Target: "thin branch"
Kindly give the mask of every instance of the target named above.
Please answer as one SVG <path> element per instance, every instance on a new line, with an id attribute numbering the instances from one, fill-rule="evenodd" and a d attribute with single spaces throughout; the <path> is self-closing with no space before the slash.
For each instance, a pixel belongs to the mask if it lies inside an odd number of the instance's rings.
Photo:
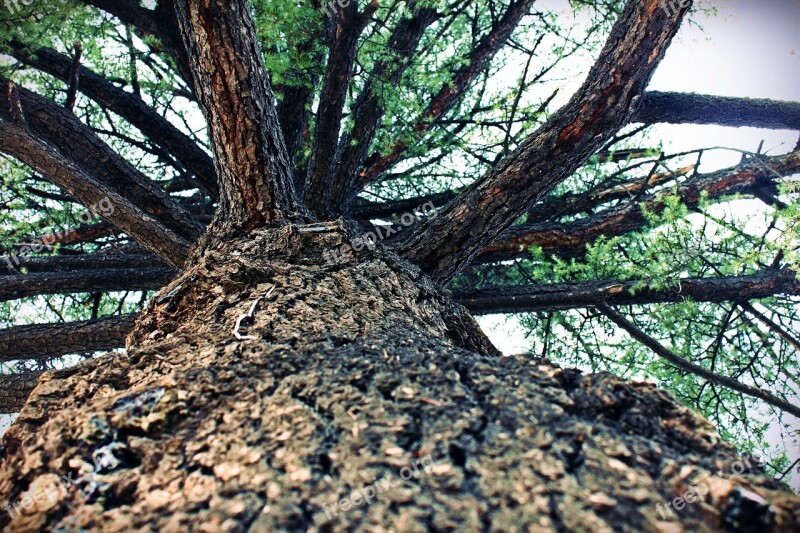
<path id="1" fill-rule="evenodd" d="M 597 309 L 610 320 L 625 331 L 633 338 L 649 348 L 656 354 L 679 368 L 717 384 L 749 396 L 760 399 L 771 405 L 795 416 L 800 417 L 800 408 L 762 389 L 744 384 L 736 380 L 710 371 L 675 354 L 639 328 L 622 315 L 606 304 L 602 303 L 597 305 Z"/>

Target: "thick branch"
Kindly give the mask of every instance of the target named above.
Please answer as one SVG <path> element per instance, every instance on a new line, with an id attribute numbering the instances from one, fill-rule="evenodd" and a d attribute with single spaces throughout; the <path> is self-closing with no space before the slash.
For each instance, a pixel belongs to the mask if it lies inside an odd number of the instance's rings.
<path id="1" fill-rule="evenodd" d="M 74 256 L 56 256 L 50 257 L 0 256 L 0 276 L 14 276 L 23 270 L 29 273 L 47 273 L 77 271 L 112 269 L 155 269 L 162 268 L 166 265 L 156 257 L 148 253 L 113 253 L 100 252 L 90 254 Z M 4 283 L 5 278 L 0 277 L 0 283 Z"/>
<path id="2" fill-rule="evenodd" d="M 189 241 L 195 241 L 203 233 L 203 226 L 197 223 L 186 210 L 175 202 L 167 193 L 108 146 L 86 125 L 73 114 L 62 107 L 26 89 L 19 87 L 18 91 L 27 126 L 33 134 L 57 148 L 63 156 L 73 162 L 94 179 L 117 192 L 152 217 L 158 219 L 174 233 Z M 10 103 L 6 95 L 0 95 L 0 117 L 6 116 L 2 109 L 8 109 Z M 1 77 L 0 84 L 5 85 L 11 82 Z"/>
<path id="3" fill-rule="evenodd" d="M 800 296 L 800 284 L 795 273 L 787 270 L 763 271 L 754 275 L 707 278 L 686 278 L 661 289 L 641 288 L 642 281 L 609 280 L 551 284 L 532 286 L 499 286 L 470 291 L 466 290 L 456 291 L 453 296 L 475 315 L 502 313 L 538 312 L 592 307 L 602 303 L 614 306 L 680 302 L 688 299 L 700 302 L 737 302 L 770 297 L 778 294 Z"/>
<path id="4" fill-rule="evenodd" d="M 41 372 L 25 372 L 27 373 L 7 374 L 0 374 L 0 414 L 11 414 L 20 412 L 30 393 L 37 385 Z"/>
<path id="5" fill-rule="evenodd" d="M 106 108 L 122 117 L 138 129 L 153 142 L 166 150 L 182 165 L 196 177 L 195 185 L 214 198 L 218 197 L 218 185 L 212 159 L 196 142 L 177 128 L 142 100 L 118 87 L 86 67 L 80 67 L 78 71 L 80 80 L 80 91 L 87 96 Z M 13 48 L 14 57 L 25 64 L 54 76 L 63 81 L 67 81 L 70 69 L 70 59 L 54 50 L 46 48 L 38 48 L 34 54 L 30 54 L 24 45 L 15 40 L 8 44 Z"/>
<path id="6" fill-rule="evenodd" d="M 119 348 L 125 344 L 125 338 L 135 322 L 137 314 L 124 315 L 85 321 L 56 324 L 48 324 L 21 326 L 0 330 L 0 361 L 5 362 L 26 359 L 42 359 L 76 353 L 82 353 Z"/>
<path id="7" fill-rule="evenodd" d="M 765 159 L 751 160 L 739 166 L 688 179 L 675 188 L 644 196 L 637 201 L 631 201 L 579 220 L 563 223 L 548 222 L 513 226 L 494 242 L 486 246 L 478 258 L 478 263 L 510 259 L 525 254 L 531 246 L 540 246 L 546 254 L 555 254 L 566 257 L 575 256 L 584 252 L 587 245 L 601 236 L 617 236 L 641 229 L 647 224 L 644 210 L 660 214 L 666 206 L 664 199 L 668 195 L 676 195 L 687 207 L 696 208 L 704 192 L 711 199 L 737 194 L 754 194 L 758 190 L 775 187 L 772 181 L 775 177 L 789 175 L 800 170 L 800 150 L 786 155 Z"/>
<path id="8" fill-rule="evenodd" d="M 795 416 L 800 417 L 800 408 L 778 397 L 759 388 L 744 384 L 732 378 L 712 372 L 675 354 L 639 328 L 618 312 L 605 304 L 598 304 L 598 308 L 608 319 L 624 330 L 632 337 L 649 348 L 656 354 L 679 368 L 717 384 L 749 396 L 760 399 L 769 404 Z"/>
<path id="9" fill-rule="evenodd" d="M 175 0 L 174 5 L 180 31 L 193 66 L 193 83 L 197 97 L 208 123 L 221 189 L 217 221 L 224 229 L 237 228 L 248 230 L 258 226 L 302 219 L 303 209 L 296 196 L 291 163 L 287 154 L 276 112 L 274 98 L 259 49 L 256 30 L 247 0 Z"/>
<path id="10" fill-rule="evenodd" d="M 85 292 L 156 290 L 167 284 L 176 274 L 175 270 L 165 267 L 160 268 L 123 268 L 104 270 L 87 270 L 67 272 L 45 272 L 0 276 L 0 302 L 38 295 L 51 294 L 65 294 Z"/>
<path id="11" fill-rule="evenodd" d="M 470 53 L 466 67 L 455 73 L 451 83 L 447 84 L 431 99 L 419 121 L 410 128 L 415 137 L 420 138 L 426 133 L 443 117 L 451 110 L 478 76 L 485 71 L 492 59 L 504 46 L 525 15 L 529 12 L 535 0 L 517 0 L 511 2 L 503 15 Z M 371 162 L 368 167 L 360 171 L 358 177 L 358 187 L 354 194 L 376 181 L 390 168 L 402 158 L 410 143 L 404 140 L 398 140 L 387 155 L 373 154 L 370 158 Z"/>
<path id="12" fill-rule="evenodd" d="M 660 123 L 683 124 L 715 124 L 724 126 L 800 130 L 800 102 L 794 102 L 714 96 L 671 92 L 647 92 L 644 97 L 642 105 L 632 118 L 631 122 L 650 124 Z"/>
<path id="13" fill-rule="evenodd" d="M 660 0 L 629 1 L 615 25 L 598 61 L 592 69 L 585 84 L 567 105 L 554 114 L 545 124 L 497 167 L 473 184 L 435 218 L 430 219 L 417 230 L 404 246 L 403 254 L 439 281 L 447 281 L 520 217 L 528 207 L 540 200 L 559 183 L 568 177 L 619 130 L 627 122 L 632 108 L 636 107 L 652 74 L 676 32 L 687 7 L 668 14 Z"/>
<path id="14" fill-rule="evenodd" d="M 333 185 L 334 168 L 342 117 L 362 26 L 356 5 L 353 1 L 346 7 L 339 10 L 331 17 L 328 28 L 329 34 L 328 42 L 330 51 L 319 104 L 304 196 L 305 202 L 309 209 L 321 218 L 325 218 L 335 213 L 330 212 L 330 196 Z"/>
<path id="15" fill-rule="evenodd" d="M 132 238 L 174 266 L 180 267 L 187 257 L 191 243 L 171 230 L 124 198 L 105 184 L 99 182 L 63 156 L 55 149 L 35 137 L 23 127 L 0 118 L 0 150 L 20 160 L 66 191 L 79 202 L 86 206 L 102 206 L 100 215 L 126 233 Z"/>

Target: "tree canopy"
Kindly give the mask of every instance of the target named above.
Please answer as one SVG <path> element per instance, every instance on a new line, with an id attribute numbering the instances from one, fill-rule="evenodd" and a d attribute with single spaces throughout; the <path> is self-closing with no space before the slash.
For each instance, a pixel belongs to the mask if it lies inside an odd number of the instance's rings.
<path id="1" fill-rule="evenodd" d="M 3 253 L 0 270 L 0 365 L 3 394 L 22 402 L 42 370 L 65 367 L 103 350 L 122 348 L 134 318 L 155 291 L 169 283 L 208 227 L 247 228 L 278 221 L 351 219 L 381 244 L 399 251 L 454 294 L 473 314 L 517 314 L 535 354 L 565 365 L 655 381 L 713 421 L 740 449 L 766 454 L 771 473 L 786 480 L 793 466 L 785 450 L 768 448 L 765 435 L 770 425 L 796 431 L 800 387 L 799 244 L 800 146 L 772 153 L 742 151 L 738 165 L 708 172 L 702 160 L 715 144 L 671 154 L 651 129 L 654 124 L 700 124 L 800 131 L 800 103 L 645 90 L 686 9 L 663 2 L 572 1 L 569 19 L 551 4 L 524 0 L 380 0 L 330 4 L 316 0 L 234 1 L 228 15 L 249 8 L 253 23 L 224 34 L 193 2 L 118 0 L 8 2 L 0 12 L 0 234 Z M 208 51 L 204 38 L 233 51 L 250 33 L 258 38 L 260 65 Z M 568 84 L 570 73 L 588 62 L 594 65 L 580 88 Z M 260 106 L 238 94 L 274 95 L 274 106 Z M 752 212 L 743 217 L 724 207 L 746 198 Z M 194 43 L 181 40 L 191 29 L 198 35 Z"/>

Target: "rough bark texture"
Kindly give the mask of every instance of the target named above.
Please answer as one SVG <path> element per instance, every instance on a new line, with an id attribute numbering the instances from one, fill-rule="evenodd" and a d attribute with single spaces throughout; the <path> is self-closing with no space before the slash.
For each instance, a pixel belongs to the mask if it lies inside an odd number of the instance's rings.
<path id="1" fill-rule="evenodd" d="M 217 227 L 223 230 L 238 229 L 248 230 L 261 225 L 302 219 L 305 208 L 299 203 L 295 193 L 292 167 L 281 133 L 272 91 L 263 62 L 249 5 L 246 0 L 176 0 L 174 4 L 177 21 L 192 65 L 193 83 L 198 100 L 205 114 L 214 151 L 217 171 L 221 186 Z"/>
<path id="2" fill-rule="evenodd" d="M 0 362 L 18 360 L 35 354 L 37 360 L 66 354 L 113 349 L 120 347 L 135 321 L 135 315 L 124 315 L 120 317 L 113 317 L 54 325 L 49 324 L 21 326 L 0 331 Z"/>
<path id="3" fill-rule="evenodd" d="M 26 401 L 31 391 L 37 384 L 41 373 L 37 372 L 28 372 L 16 374 L 4 374 L 0 380 L 0 414 L 5 414 L 18 413 L 21 407 Z"/>
<path id="4" fill-rule="evenodd" d="M 51 294 L 66 294 L 78 292 L 101 292 L 127 290 L 131 291 L 160 289 L 175 276 L 175 271 L 169 268 L 124 269 L 96 270 L 70 272 L 47 272 L 22 274 L 14 276 L 4 276 L 0 279 L 2 283 L 0 287 L 0 302 L 18 299 L 34 295 Z"/>
<path id="5" fill-rule="evenodd" d="M 31 498 L 29 508 L 2 515 L 0 522 L 12 530 L 55 529 L 125 531 L 135 529 L 173 531 L 367 530 L 706 531 L 725 529 L 787 531 L 800 525 L 800 499 L 756 469 L 733 476 L 730 465 L 739 458 L 702 419 L 650 384 L 624 382 L 607 375 L 583 376 L 528 356 L 498 358 L 469 317 L 414 268 L 380 249 L 334 264 L 321 260 L 322 253 L 352 237 L 334 225 L 289 227 L 200 249 L 193 267 L 160 293 L 129 338 L 130 354 L 91 360 L 70 371 L 46 374 L 3 442 L 0 472 L 0 501 L 15 502 L 50 485 L 49 498 Z M 703 478 L 710 488 L 709 497 L 663 519 L 655 506 L 679 496 Z M 392 485 L 369 504 L 346 510 L 328 507 L 385 476 Z M 428 456 L 429 469 L 410 476 L 401 470 Z M 55 483 L 59 476 L 71 476 L 75 483 Z"/>

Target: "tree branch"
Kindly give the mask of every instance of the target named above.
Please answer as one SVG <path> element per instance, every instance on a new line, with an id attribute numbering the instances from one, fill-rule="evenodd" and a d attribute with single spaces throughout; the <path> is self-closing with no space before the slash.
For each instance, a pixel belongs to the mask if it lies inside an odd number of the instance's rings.
<path id="1" fill-rule="evenodd" d="M 196 142 L 173 125 L 142 100 L 111 83 L 103 77 L 83 65 L 78 70 L 81 92 L 99 104 L 122 117 L 138 129 L 153 142 L 157 144 L 168 152 L 182 165 L 195 176 L 194 185 L 213 198 L 218 198 L 218 187 L 216 174 L 212 159 Z M 70 71 L 70 59 L 54 50 L 46 48 L 36 49 L 32 55 L 21 42 L 12 40 L 9 45 L 15 58 L 21 62 L 66 82 Z"/>
<path id="2" fill-rule="evenodd" d="M 403 19 L 398 23 L 388 43 L 388 51 L 393 57 L 389 60 L 378 61 L 374 67 L 355 103 L 352 111 L 354 127 L 341 140 L 338 150 L 338 164 L 331 193 L 333 209 L 338 213 L 349 213 L 358 173 L 366 160 L 373 140 L 383 117 L 384 109 L 382 102 L 381 87 L 398 84 L 416 52 L 419 43 L 425 31 L 440 15 L 435 9 L 424 5 L 416 0 L 409 0 L 408 5 L 411 16 Z"/>
<path id="3" fill-rule="evenodd" d="M 32 390 L 36 387 L 42 372 L 25 372 L 27 373 L 7 374 L 0 374 L 0 414 L 12 414 L 20 412 Z"/>
<path id="4" fill-rule="evenodd" d="M 191 243 L 171 230 L 124 198 L 118 193 L 89 175 L 54 149 L 37 138 L 23 128 L 0 117 L 0 150 L 18 159 L 46 177 L 85 206 L 109 206 L 100 214 L 107 220 L 172 265 L 178 267 L 184 263 Z"/>
<path id="5" fill-rule="evenodd" d="M 787 270 L 769 270 L 750 275 L 709 278 L 685 278 L 675 282 L 670 282 L 670 286 L 660 289 L 642 288 L 642 280 L 607 280 L 524 286 L 501 286 L 470 290 L 459 290 L 454 292 L 454 298 L 476 315 L 555 311 L 591 307 L 604 303 L 613 306 L 680 302 L 688 299 L 700 302 L 737 302 L 765 298 L 781 294 L 800 297 L 800 282 L 794 272 Z"/>
<path id="6" fill-rule="evenodd" d="M 489 33 L 485 35 L 467 57 L 469 62 L 466 67 L 455 73 L 451 83 L 444 85 L 428 104 L 421 119 L 409 129 L 415 137 L 420 138 L 431 129 L 441 118 L 445 116 L 462 97 L 478 76 L 483 73 L 497 53 L 503 48 L 523 18 L 530 10 L 536 0 L 517 0 L 511 2 L 506 11 L 493 27 Z M 376 181 L 390 168 L 402 158 L 410 143 L 399 139 L 386 155 L 374 154 L 368 159 L 373 162 L 359 172 L 357 187 L 353 194 L 357 193 Z"/>
<path id="7" fill-rule="evenodd" d="M 119 253 L 98 252 L 84 255 L 70 256 L 35 257 L 17 256 L 0 256 L 0 276 L 13 276 L 18 275 L 20 270 L 24 270 L 29 273 L 47 273 L 77 271 L 113 269 L 155 269 L 162 268 L 166 265 L 156 257 L 148 253 Z M 0 277 L 0 283 L 6 278 Z"/>
<path id="8" fill-rule="evenodd" d="M 639 328 L 622 315 L 606 304 L 597 304 L 598 310 L 610 320 L 625 331 L 633 338 L 648 347 L 656 354 L 679 368 L 712 382 L 749 396 L 760 399 L 769 404 L 800 418 L 800 407 L 793 405 L 786 401 L 761 389 L 744 384 L 734 379 L 710 371 L 675 354 Z"/>
<path id="9" fill-rule="evenodd" d="M 352 2 L 332 15 L 328 24 L 329 56 L 316 118 L 314 137 L 305 185 L 304 198 L 306 205 L 319 217 L 324 219 L 335 214 L 330 209 L 336 154 L 342 118 L 352 71 L 356 56 L 358 42 L 363 26 L 359 16 L 356 3 Z"/>
<path id="10" fill-rule="evenodd" d="M 775 101 L 766 99 L 752 99 L 668 92 L 653 92 L 645 93 L 641 107 L 632 117 L 631 122 L 647 124 L 663 123 L 678 124 L 712 124 L 737 127 L 750 127 L 776 129 L 800 130 L 800 102 Z"/>
<path id="11" fill-rule="evenodd" d="M 55 324 L 42 324 L 21 326 L 0 330 L 0 363 L 17 360 L 43 359 L 76 353 L 84 353 L 118 348 L 124 345 L 126 336 L 133 326 L 138 314 L 130 314 L 92 320 Z"/>
<path id="12" fill-rule="evenodd" d="M 63 156 L 73 162 L 94 179 L 117 192 L 146 213 L 162 222 L 167 228 L 189 241 L 195 241 L 203 233 L 203 226 L 195 221 L 192 216 L 163 190 L 108 146 L 87 126 L 77 119 L 73 113 L 26 89 L 19 87 L 20 99 L 24 108 L 27 126 L 33 134 L 57 148 Z M 9 105 L 7 100 L 0 96 L 0 116 L 5 116 L 1 108 Z M 10 84 L 7 79 L 0 77 L 0 84 Z"/>
<path id="13" fill-rule="evenodd" d="M 644 228 L 647 222 L 644 212 L 661 213 L 666 206 L 664 199 L 667 195 L 675 195 L 689 208 L 697 207 L 704 192 L 712 199 L 735 194 L 754 194 L 756 190 L 769 185 L 774 188 L 774 177 L 790 175 L 800 170 L 800 150 L 786 155 L 748 161 L 738 166 L 688 179 L 675 188 L 644 196 L 637 202 L 630 201 L 579 220 L 564 223 L 546 222 L 513 226 L 507 230 L 495 241 L 483 249 L 476 262 L 488 262 L 511 259 L 526 254 L 531 246 L 540 246 L 545 253 L 571 257 L 582 254 L 586 246 L 601 236 L 617 236 Z"/>
<path id="14" fill-rule="evenodd" d="M 156 290 L 167 284 L 177 274 L 174 269 L 164 267 L 160 268 L 123 268 L 103 270 L 83 270 L 68 272 L 43 272 L 0 276 L 0 302 L 38 295 L 53 294 L 67 294 L 85 292 Z"/>
<path id="15" fill-rule="evenodd" d="M 174 6 L 179 28 L 193 68 L 192 75 L 196 95 L 207 120 L 221 186 L 220 205 L 215 222 L 223 230 L 240 228 L 246 231 L 261 225 L 278 224 L 304 219 L 305 209 L 296 196 L 291 162 L 286 151 L 271 89 L 258 45 L 256 30 L 247 0 L 174 0 Z"/>
<path id="16" fill-rule="evenodd" d="M 473 184 L 436 217 L 425 222 L 402 247 L 402 253 L 438 281 L 447 281 L 523 214 L 526 209 L 541 199 L 559 183 L 568 177 L 619 130 L 627 122 L 632 109 L 636 107 L 652 74 L 672 39 L 688 6 L 668 14 L 659 0 L 628 1 L 586 82 L 568 104 L 557 112 L 536 132 L 494 169 Z"/>
<path id="17" fill-rule="evenodd" d="M 152 11 L 140 6 L 138 0 L 82 0 L 87 4 L 92 5 L 114 16 L 127 25 L 134 27 L 139 35 L 156 37 L 163 44 L 167 52 L 176 62 L 179 72 L 188 83 L 191 79 L 190 61 L 177 30 L 177 24 L 172 7 L 172 0 L 159 0 L 157 9 Z"/>

